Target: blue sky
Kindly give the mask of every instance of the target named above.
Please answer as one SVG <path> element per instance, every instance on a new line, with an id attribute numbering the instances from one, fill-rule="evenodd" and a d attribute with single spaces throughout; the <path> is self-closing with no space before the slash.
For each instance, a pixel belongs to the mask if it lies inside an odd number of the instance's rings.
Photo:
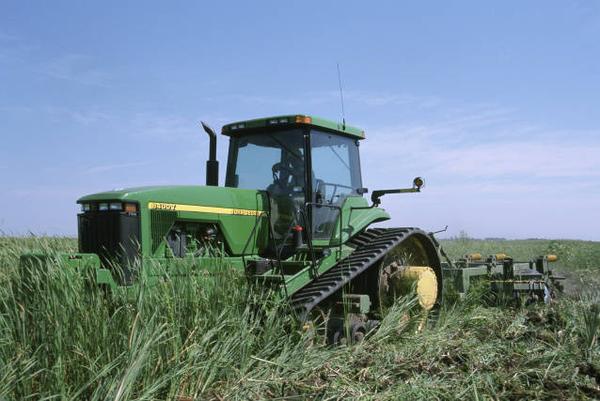
<path id="1" fill-rule="evenodd" d="M 0 1 L 0 230 L 10 234 L 76 234 L 76 201 L 80 195 L 114 188 L 151 184 L 203 184 L 208 142 L 198 123 L 204 119 L 216 128 L 229 121 L 276 114 L 307 113 L 340 120 L 336 64 L 341 63 L 347 123 L 365 128 L 368 140 L 361 145 L 364 184 L 371 189 L 405 186 L 417 175 L 424 176 L 427 184 L 423 194 L 385 197 L 383 206 L 395 216 L 391 224 L 417 226 L 433 230 L 449 225 L 448 236 L 464 231 L 477 237 L 600 239 L 600 3 L 591 1 L 465 2 L 255 2 L 54 2 Z M 224 163 L 227 142 L 221 137 L 218 154 Z"/>

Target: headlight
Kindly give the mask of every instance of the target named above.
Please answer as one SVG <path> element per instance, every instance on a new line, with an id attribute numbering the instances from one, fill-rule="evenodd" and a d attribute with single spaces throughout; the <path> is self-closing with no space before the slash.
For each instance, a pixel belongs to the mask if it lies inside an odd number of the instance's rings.
<path id="1" fill-rule="evenodd" d="M 125 202 L 124 207 L 125 212 L 130 213 L 136 213 L 137 211 L 137 204 L 133 203 L 126 203 Z"/>

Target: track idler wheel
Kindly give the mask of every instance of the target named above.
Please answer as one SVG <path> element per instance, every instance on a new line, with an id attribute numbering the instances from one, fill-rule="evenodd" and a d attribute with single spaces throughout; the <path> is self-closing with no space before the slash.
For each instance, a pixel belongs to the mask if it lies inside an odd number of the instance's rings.
<path id="1" fill-rule="evenodd" d="M 382 308 L 390 308 L 398 297 L 409 294 L 415 288 L 418 301 L 422 309 L 428 311 L 434 307 L 437 301 L 438 287 L 437 277 L 434 270 L 430 267 L 426 266 L 404 266 L 395 262 L 386 266 L 380 271 L 379 290 L 379 294 Z"/>
<path id="2" fill-rule="evenodd" d="M 424 243 L 419 238 L 409 238 L 388 253 L 381 263 L 379 268 L 377 282 L 377 301 L 380 317 L 384 317 L 389 309 L 394 306 L 398 298 L 410 295 L 414 291 L 424 318 L 440 302 L 441 288 L 440 275 L 436 273 L 435 266 L 439 266 L 437 255 L 427 251 Z M 424 325 L 424 319 L 420 325 Z"/>

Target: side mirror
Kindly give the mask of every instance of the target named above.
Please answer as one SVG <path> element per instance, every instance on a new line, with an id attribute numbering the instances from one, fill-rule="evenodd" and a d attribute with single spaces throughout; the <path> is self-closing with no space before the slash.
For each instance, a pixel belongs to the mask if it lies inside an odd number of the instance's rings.
<path id="1" fill-rule="evenodd" d="M 420 177 L 415 177 L 413 181 L 413 188 L 420 190 L 425 185 L 424 180 Z"/>

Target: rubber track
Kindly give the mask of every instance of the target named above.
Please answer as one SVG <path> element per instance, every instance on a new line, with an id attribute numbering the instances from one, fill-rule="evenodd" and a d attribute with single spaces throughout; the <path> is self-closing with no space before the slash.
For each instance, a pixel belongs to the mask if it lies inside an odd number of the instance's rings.
<path id="1" fill-rule="evenodd" d="M 301 320 L 305 320 L 311 310 L 320 303 L 339 290 L 356 277 L 378 262 L 392 249 L 412 235 L 417 234 L 428 235 L 423 231 L 417 228 L 377 228 L 369 229 L 350 240 L 348 244 L 357 248 L 345 258 L 339 261 L 329 270 L 292 295 L 290 303 L 294 311 Z"/>

